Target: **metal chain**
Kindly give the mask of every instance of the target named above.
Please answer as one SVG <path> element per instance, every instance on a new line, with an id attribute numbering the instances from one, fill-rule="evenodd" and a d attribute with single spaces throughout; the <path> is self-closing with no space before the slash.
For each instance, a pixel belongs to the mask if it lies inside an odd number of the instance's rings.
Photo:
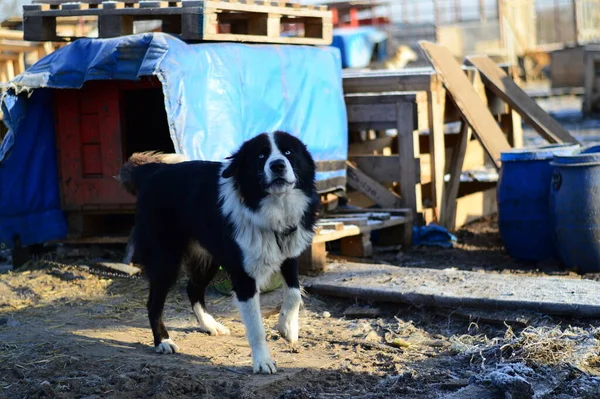
<path id="1" fill-rule="evenodd" d="M 104 277 L 115 278 L 120 278 L 139 279 L 143 278 L 142 273 L 139 273 L 135 275 L 129 275 L 125 273 L 114 272 L 110 272 L 98 269 L 92 266 L 73 264 L 67 264 L 45 259 L 37 259 L 36 262 L 60 268 L 74 268 L 92 274 Z"/>
<path id="2" fill-rule="evenodd" d="M 63 269 L 66 268 L 74 268 L 79 270 L 85 272 L 103 277 L 129 279 L 143 279 L 143 273 L 139 273 L 135 275 L 131 275 L 119 272 L 111 272 L 99 269 L 93 266 L 73 264 L 67 264 L 45 259 L 37 259 L 36 262 Z M 211 284 L 218 284 L 230 280 L 226 272 L 220 269 L 211 282 Z"/>

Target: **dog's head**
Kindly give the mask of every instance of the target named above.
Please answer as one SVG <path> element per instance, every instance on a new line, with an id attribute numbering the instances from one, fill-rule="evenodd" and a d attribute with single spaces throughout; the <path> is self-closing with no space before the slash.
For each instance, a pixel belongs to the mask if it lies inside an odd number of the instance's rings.
<path id="1" fill-rule="evenodd" d="M 222 178 L 235 178 L 235 183 L 244 199 L 252 196 L 259 189 L 261 195 L 284 195 L 297 188 L 308 194 L 314 189 L 315 173 L 315 163 L 304 143 L 297 138 L 285 132 L 277 131 L 273 133 L 263 133 L 245 142 L 235 154 L 228 158 L 229 163 L 222 173 Z"/>

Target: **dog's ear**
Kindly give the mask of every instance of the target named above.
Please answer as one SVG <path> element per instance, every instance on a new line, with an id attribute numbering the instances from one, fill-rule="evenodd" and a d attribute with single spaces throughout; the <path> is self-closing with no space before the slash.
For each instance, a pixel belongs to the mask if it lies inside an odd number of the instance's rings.
<path id="1" fill-rule="evenodd" d="M 230 161 L 230 162 L 227 168 L 224 169 L 221 176 L 224 178 L 229 178 L 236 174 L 238 166 L 238 159 L 237 154 L 235 154 L 225 159 Z"/>

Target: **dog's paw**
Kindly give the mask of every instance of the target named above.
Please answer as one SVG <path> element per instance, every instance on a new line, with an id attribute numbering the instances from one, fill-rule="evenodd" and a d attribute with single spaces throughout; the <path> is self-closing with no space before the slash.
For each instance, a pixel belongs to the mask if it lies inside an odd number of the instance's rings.
<path id="1" fill-rule="evenodd" d="M 210 314 L 202 312 L 198 318 L 199 325 L 200 330 L 214 336 L 219 335 L 230 335 L 230 330 L 226 327 L 216 321 Z"/>
<path id="2" fill-rule="evenodd" d="M 291 315 L 287 317 L 285 315 L 281 315 L 278 322 L 277 329 L 283 338 L 287 340 L 290 343 L 296 343 L 298 340 L 298 318 Z"/>
<path id="3" fill-rule="evenodd" d="M 255 374 L 274 374 L 277 372 L 276 365 L 273 359 L 271 359 L 269 355 L 268 357 L 258 358 L 253 360 L 253 370 Z"/>
<path id="4" fill-rule="evenodd" d="M 226 327 L 222 325 L 222 324 L 215 321 L 214 324 L 206 326 L 201 326 L 201 330 L 213 336 L 224 335 L 230 335 L 230 330 Z"/>
<path id="5" fill-rule="evenodd" d="M 155 347 L 156 352 L 162 354 L 173 354 L 179 352 L 179 349 L 177 345 L 170 339 L 163 339 L 160 344 Z"/>

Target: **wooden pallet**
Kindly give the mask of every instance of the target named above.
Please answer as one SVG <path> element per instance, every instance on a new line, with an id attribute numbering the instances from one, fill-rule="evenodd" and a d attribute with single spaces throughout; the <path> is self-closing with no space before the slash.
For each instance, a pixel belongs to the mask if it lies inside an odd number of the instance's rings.
<path id="1" fill-rule="evenodd" d="M 370 235 L 372 231 L 380 230 L 379 244 L 384 246 L 401 244 L 405 248 L 410 247 L 412 240 L 412 211 L 408 209 L 339 209 L 321 217 L 317 224 L 317 231 L 312 244 L 300 257 L 300 272 L 304 274 L 312 274 L 317 273 L 325 269 L 326 261 L 326 242 L 341 240 L 341 256 L 360 257 L 368 257 L 372 255 L 373 251 Z"/>
<path id="2" fill-rule="evenodd" d="M 58 0 L 40 0 L 38 4 L 24 5 L 24 34 L 27 41 L 62 41 L 75 39 L 78 37 L 60 37 L 56 30 L 57 18 L 79 16 L 96 16 L 98 20 L 98 38 L 116 37 L 134 33 L 134 25 L 136 21 L 158 20 L 162 22 L 161 31 L 180 36 L 183 40 L 194 41 L 222 41 L 289 44 L 328 45 L 332 43 L 332 13 L 324 6 L 312 6 L 286 3 L 282 1 L 231 0 L 177 1 L 146 1 L 128 0 L 116 2 L 110 1 L 89 0 L 75 3 Z M 303 36 L 286 37 L 281 34 L 283 24 L 293 24 L 296 31 L 303 32 Z"/>

